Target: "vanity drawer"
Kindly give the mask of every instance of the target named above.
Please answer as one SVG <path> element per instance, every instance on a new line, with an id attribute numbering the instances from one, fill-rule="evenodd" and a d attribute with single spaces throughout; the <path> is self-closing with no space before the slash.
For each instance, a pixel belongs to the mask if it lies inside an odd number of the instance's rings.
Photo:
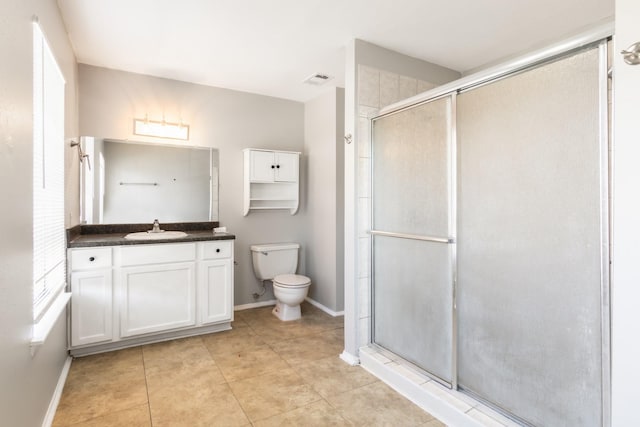
<path id="1" fill-rule="evenodd" d="M 228 258 L 232 256 L 232 241 L 211 241 L 203 244 L 203 259 L 213 259 Z"/>
<path id="2" fill-rule="evenodd" d="M 71 271 L 88 269 L 107 268 L 112 266 L 112 251 L 111 247 L 105 247 L 101 248 L 75 249 L 71 250 Z"/>

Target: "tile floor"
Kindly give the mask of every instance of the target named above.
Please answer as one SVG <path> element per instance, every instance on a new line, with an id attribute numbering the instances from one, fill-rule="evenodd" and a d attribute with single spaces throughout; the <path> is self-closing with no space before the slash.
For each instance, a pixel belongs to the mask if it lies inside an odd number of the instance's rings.
<path id="1" fill-rule="evenodd" d="M 302 320 L 283 323 L 272 315 L 269 307 L 236 312 L 232 331 L 193 337 L 79 358 L 73 361 L 53 425 L 60 426 L 397 426 L 444 426 L 439 421 L 401 396 L 362 368 L 349 366 L 337 357 L 343 349 L 343 317 L 333 318 L 305 302 Z"/>

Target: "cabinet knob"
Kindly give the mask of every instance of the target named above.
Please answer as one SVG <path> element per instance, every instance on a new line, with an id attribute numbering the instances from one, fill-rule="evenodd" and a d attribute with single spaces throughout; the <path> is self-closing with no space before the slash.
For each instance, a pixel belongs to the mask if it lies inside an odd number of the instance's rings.
<path id="1" fill-rule="evenodd" d="M 271 165 L 271 168 L 274 169 L 275 167 L 275 165 Z"/>
<path id="2" fill-rule="evenodd" d="M 280 168 L 280 165 L 277 165 L 276 168 Z"/>
<path id="3" fill-rule="evenodd" d="M 95 261 L 95 257 L 94 256 L 90 256 L 92 257 L 89 257 L 89 261 L 91 262 Z"/>
<path id="4" fill-rule="evenodd" d="M 220 251 L 220 250 L 218 247 L 216 250 L 216 253 L 219 253 Z"/>

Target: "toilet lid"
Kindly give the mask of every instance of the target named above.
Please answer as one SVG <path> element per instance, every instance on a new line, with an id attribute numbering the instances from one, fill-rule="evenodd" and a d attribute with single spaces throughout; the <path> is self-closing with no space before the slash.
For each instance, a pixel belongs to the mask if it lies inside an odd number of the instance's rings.
<path id="1" fill-rule="evenodd" d="M 294 274 L 283 274 L 276 276 L 273 280 L 274 282 L 280 285 L 292 287 L 301 287 L 306 286 L 310 284 L 310 279 L 306 276 Z"/>

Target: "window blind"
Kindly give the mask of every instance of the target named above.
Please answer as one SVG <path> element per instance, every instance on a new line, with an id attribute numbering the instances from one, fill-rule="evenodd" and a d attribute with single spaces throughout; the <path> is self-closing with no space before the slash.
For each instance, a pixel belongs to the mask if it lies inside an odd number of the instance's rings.
<path id="1" fill-rule="evenodd" d="M 66 283 L 65 254 L 66 248 L 64 222 L 64 93 L 65 81 L 52 53 L 38 24 L 34 22 L 34 80 L 33 179 L 33 280 L 34 320 L 38 320 Z"/>

